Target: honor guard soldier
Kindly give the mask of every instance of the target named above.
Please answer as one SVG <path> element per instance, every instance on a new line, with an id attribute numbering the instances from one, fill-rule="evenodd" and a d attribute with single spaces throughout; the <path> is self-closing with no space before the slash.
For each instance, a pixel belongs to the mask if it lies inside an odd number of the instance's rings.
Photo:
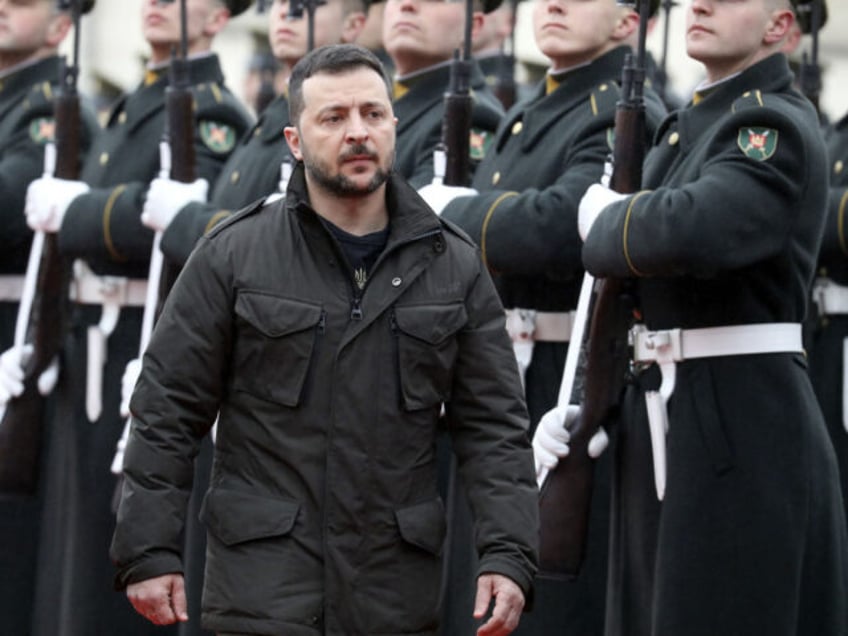
<path id="1" fill-rule="evenodd" d="M 44 174 L 44 150 L 47 143 L 55 140 L 54 99 L 62 73 L 58 48 L 73 27 L 70 11 L 60 9 L 56 0 L 36 0 L 28 3 L 6 2 L 0 11 L 3 27 L 0 31 L 0 196 L 3 202 L 3 230 L 0 237 L 0 349 L 7 352 L 0 359 L 0 367 L 19 367 L 22 356 L 22 350 L 5 351 L 13 345 L 13 335 L 32 236 L 23 212 L 28 183 Z M 10 497 L 0 494 L 0 570 L 3 574 L 0 584 L 0 614 L 3 632 L 10 634 L 29 633 L 35 583 L 36 552 L 39 527 L 41 496 L 38 491 L 35 497 Z M 84 107 L 80 143 L 81 161 L 89 147 L 98 127 L 94 112 Z M 5 404 L 10 396 L 10 387 L 0 380 L 0 402 Z M 88 0 L 80 8 L 84 14 L 91 10 L 95 0 Z"/>
<path id="2" fill-rule="evenodd" d="M 534 36 L 541 51 L 552 60 L 548 75 L 536 88 L 532 97 L 509 110 L 485 159 L 478 168 L 472 184 L 478 196 L 452 198 L 462 190 L 436 185 L 426 187 L 420 192 L 443 217 L 460 225 L 480 246 L 489 269 L 496 273 L 496 282 L 508 315 L 507 321 L 520 369 L 525 375 L 525 392 L 533 428 L 540 417 L 556 404 L 583 271 L 580 255 L 581 240 L 577 232 L 577 205 L 586 188 L 600 178 L 612 146 L 616 107 L 620 97 L 619 83 L 631 33 L 638 29 L 638 13 L 618 6 L 614 0 L 537 0 L 534 6 Z M 609 478 L 608 459 L 602 458 L 597 469 L 588 558 L 578 579 L 568 582 L 539 578 L 533 612 L 521 624 L 518 633 L 575 633 L 601 636 L 603 629 Z M 649 92 L 648 134 L 652 133 L 665 112 L 657 97 Z"/>
<path id="3" fill-rule="evenodd" d="M 394 108 L 398 121 L 398 136 L 396 170 L 417 188 L 433 181 L 433 154 L 442 139 L 442 124 L 444 112 L 444 97 L 449 85 L 450 61 L 462 44 L 465 19 L 465 3 L 440 0 L 386 0 L 383 27 L 383 43 L 395 66 Z M 471 160 L 475 163 L 482 159 L 503 114 L 500 103 L 490 89 L 478 64 L 473 62 L 470 85 L 473 102 L 472 106 L 470 150 Z M 482 12 L 490 12 L 499 6 L 501 0 L 466 0 L 474 3 L 472 41 L 482 24 Z"/>
<path id="4" fill-rule="evenodd" d="M 843 118 L 825 129 L 829 158 L 830 189 L 827 220 L 824 232 L 812 297 L 810 340 L 808 347 L 811 378 L 828 427 L 840 467 L 841 485 L 848 515 L 848 379 L 848 272 L 848 230 L 846 224 L 848 209 L 848 113 Z M 800 29 L 804 34 L 810 32 L 813 1 L 805 2 L 799 14 Z M 821 0 L 820 27 L 824 25 L 827 4 Z"/>
<path id="5" fill-rule="evenodd" d="M 688 106 L 664 120 L 645 165 L 642 191 L 625 196 L 596 183 L 581 200 L 579 218 L 585 267 L 593 276 L 633 279 L 639 320 L 631 333 L 633 377 L 625 393 L 613 445 L 614 468 L 606 634 L 612 636 L 751 634 L 848 634 L 848 543 L 835 456 L 806 368 L 801 332 L 825 220 L 827 200 L 826 153 L 814 107 L 792 88 L 792 76 L 781 48 L 795 18 L 789 0 L 692 0 L 687 7 L 686 52 L 705 66 L 707 77 Z"/>
<path id="6" fill-rule="evenodd" d="M 826 132 L 830 163 L 830 189 L 827 220 L 818 262 L 818 270 L 813 289 L 814 312 L 816 320 L 809 349 L 811 377 L 828 426 L 840 466 L 843 497 L 848 497 L 848 292 L 848 167 L 848 113 Z"/>
<path id="7" fill-rule="evenodd" d="M 154 632 L 111 587 L 113 577 L 107 549 L 115 523 L 111 505 L 116 482 L 109 469 L 124 422 L 119 414 L 120 379 L 127 361 L 137 354 L 153 233 L 142 225 L 140 217 L 147 186 L 160 171 L 160 144 L 166 123 L 165 96 L 171 51 L 181 43 L 180 2 L 142 2 L 142 28 L 151 51 L 145 82 L 115 105 L 85 164 L 79 181 L 43 177 L 30 184 L 27 197 L 27 223 L 34 229 L 57 233 L 60 251 L 69 259 L 77 259 L 72 287 L 73 311 L 61 361 L 62 369 L 56 396 L 55 424 L 48 445 L 45 506 L 39 550 L 36 606 L 32 635 L 150 634 Z M 212 182 L 250 122 L 247 113 L 225 86 L 218 58 L 209 51 L 215 35 L 224 28 L 230 17 L 246 9 L 250 0 L 187 0 L 187 63 L 194 103 L 191 135 L 197 159 L 197 175 Z"/>

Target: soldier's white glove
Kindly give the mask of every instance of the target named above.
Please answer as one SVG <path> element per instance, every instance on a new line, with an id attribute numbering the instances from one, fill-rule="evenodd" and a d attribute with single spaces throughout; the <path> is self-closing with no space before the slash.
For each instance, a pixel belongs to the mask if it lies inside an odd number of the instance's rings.
<path id="1" fill-rule="evenodd" d="M 12 398 L 20 396 L 24 390 L 25 373 L 24 368 L 33 352 L 33 345 L 28 344 L 18 347 L 12 347 L 0 355 L 0 403 L 4 406 Z M 44 396 L 48 395 L 54 388 L 58 379 L 58 360 L 54 359 L 51 363 L 40 375 L 37 382 L 39 392 Z"/>
<path id="2" fill-rule="evenodd" d="M 90 188 L 85 182 L 74 180 L 60 179 L 50 176 L 46 176 L 33 180 L 28 187 L 25 208 L 28 226 L 35 231 L 56 232 L 60 229 L 63 220 L 69 206 L 76 197 L 87 192 Z"/>
<path id="3" fill-rule="evenodd" d="M 585 241 L 594 222 L 607 206 L 622 199 L 627 198 L 629 195 L 619 193 L 599 183 L 589 187 L 579 203 L 578 214 L 578 230 L 581 238 Z"/>
<path id="4" fill-rule="evenodd" d="M 472 188 L 457 186 L 452 186 L 436 183 L 432 183 L 422 187 L 418 193 L 433 210 L 439 216 L 450 202 L 457 197 L 478 195 L 478 191 Z"/>
<path id="5" fill-rule="evenodd" d="M 142 224 L 156 231 L 164 231 L 179 211 L 186 205 L 193 202 L 207 202 L 209 183 L 204 179 L 200 178 L 191 183 L 185 183 L 166 178 L 156 178 L 151 183 L 147 193 L 141 217 Z"/>
<path id="6" fill-rule="evenodd" d="M 542 470 L 551 470 L 555 468 L 561 458 L 567 456 L 571 450 L 569 446 L 570 436 L 569 429 L 579 417 L 581 410 L 580 406 L 573 405 L 556 407 L 545 414 L 541 419 L 534 434 L 532 445 L 537 475 L 541 474 Z M 609 440 L 606 431 L 601 427 L 589 441 L 587 452 L 591 458 L 598 458 L 608 446 Z"/>
<path id="7" fill-rule="evenodd" d="M 142 364 L 140 358 L 136 358 L 129 361 L 125 368 L 121 383 L 121 392 L 120 415 L 125 418 L 130 415 L 129 406 L 131 397 L 141 371 Z"/>

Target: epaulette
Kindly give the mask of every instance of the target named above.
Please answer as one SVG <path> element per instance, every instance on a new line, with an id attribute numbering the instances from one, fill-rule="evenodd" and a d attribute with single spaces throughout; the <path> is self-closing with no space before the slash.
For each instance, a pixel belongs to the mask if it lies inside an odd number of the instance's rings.
<path id="1" fill-rule="evenodd" d="M 594 116 L 604 113 L 614 112 L 620 97 L 620 87 L 614 81 L 604 81 L 593 88 L 589 96 L 591 110 Z"/>
<path id="2" fill-rule="evenodd" d="M 21 103 L 20 108 L 25 112 L 32 111 L 41 112 L 46 111 L 52 113 L 55 96 L 54 89 L 50 82 L 44 81 L 32 86 L 27 96 Z"/>
<path id="3" fill-rule="evenodd" d="M 259 199 L 234 213 L 227 218 L 219 222 L 207 232 L 205 236 L 210 239 L 216 236 L 226 229 L 244 219 L 252 216 L 263 210 L 266 206 L 266 202 L 269 197 L 267 196 Z"/>
<path id="4" fill-rule="evenodd" d="M 734 101 L 731 107 L 731 111 L 735 113 L 741 110 L 749 108 L 759 108 L 764 106 L 764 98 L 760 90 L 757 89 L 753 90 L 747 91 Z"/>

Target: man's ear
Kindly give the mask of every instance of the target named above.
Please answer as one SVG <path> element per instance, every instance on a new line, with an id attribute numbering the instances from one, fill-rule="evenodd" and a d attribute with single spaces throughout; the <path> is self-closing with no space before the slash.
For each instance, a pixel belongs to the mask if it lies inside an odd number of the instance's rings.
<path id="1" fill-rule="evenodd" d="M 296 160 L 300 161 L 303 159 L 300 144 L 300 137 L 297 128 L 292 126 L 288 126 L 284 128 L 284 134 L 288 145 L 292 155 Z"/>
<path id="2" fill-rule="evenodd" d="M 639 22 L 640 18 L 638 12 L 628 9 L 622 11 L 610 37 L 611 40 L 619 42 L 628 39 L 639 27 Z"/>
<path id="3" fill-rule="evenodd" d="M 474 11 L 472 14 L 472 22 L 471 35 L 472 43 L 479 37 L 484 25 L 484 14 L 480 11 Z"/>
<path id="4" fill-rule="evenodd" d="M 51 48 L 57 48 L 64 40 L 67 36 L 72 26 L 72 21 L 69 13 L 63 12 L 54 16 L 49 23 L 45 39 L 45 44 Z"/>
<path id="5" fill-rule="evenodd" d="M 366 17 L 364 13 L 360 12 L 349 13 L 344 19 L 342 30 L 342 43 L 355 43 L 365 25 Z"/>
<path id="6" fill-rule="evenodd" d="M 795 21 L 795 15 L 791 10 L 787 9 L 774 10 L 767 25 L 763 38 L 763 44 L 772 45 L 783 41 L 786 37 Z"/>
<path id="7" fill-rule="evenodd" d="M 221 8 L 215 9 L 208 17 L 204 25 L 203 32 L 206 37 L 213 37 L 219 33 L 228 23 L 231 17 L 228 9 L 222 6 Z"/>

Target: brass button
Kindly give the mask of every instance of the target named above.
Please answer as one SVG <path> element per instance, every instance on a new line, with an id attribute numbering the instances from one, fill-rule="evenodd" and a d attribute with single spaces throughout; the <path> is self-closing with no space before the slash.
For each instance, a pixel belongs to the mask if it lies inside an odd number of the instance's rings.
<path id="1" fill-rule="evenodd" d="M 258 137 L 261 133 L 262 131 L 261 127 L 256 127 L 253 134 L 254 137 Z"/>
<path id="2" fill-rule="evenodd" d="M 603 84 L 599 87 L 599 91 L 602 92 L 603 92 L 609 89 L 607 84 Z"/>
<path id="3" fill-rule="evenodd" d="M 103 152 L 100 156 L 99 161 L 101 166 L 105 166 L 108 163 L 109 159 L 109 155 L 107 152 Z"/>
<path id="4" fill-rule="evenodd" d="M 127 115 L 125 111 L 119 114 L 118 119 L 119 123 L 121 124 L 125 124 L 127 120 Z"/>
<path id="5" fill-rule="evenodd" d="M 492 183 L 493 185 L 497 185 L 500 180 L 501 175 L 500 172 L 495 172 L 492 178 Z"/>
<path id="6" fill-rule="evenodd" d="M 844 164 L 842 160 L 838 160 L 834 165 L 834 174 L 840 174 L 844 168 Z"/>
<path id="7" fill-rule="evenodd" d="M 675 131 L 669 135 L 668 141 L 669 145 L 674 146 L 679 142 L 679 133 Z"/>
<path id="8" fill-rule="evenodd" d="M 230 180 L 232 184 L 233 184 L 237 183 L 240 177 L 240 175 L 238 171 L 234 171 L 231 175 Z"/>
<path id="9" fill-rule="evenodd" d="M 517 121 L 512 127 L 511 131 L 513 135 L 516 135 L 520 133 L 523 128 L 523 124 L 521 121 Z"/>

